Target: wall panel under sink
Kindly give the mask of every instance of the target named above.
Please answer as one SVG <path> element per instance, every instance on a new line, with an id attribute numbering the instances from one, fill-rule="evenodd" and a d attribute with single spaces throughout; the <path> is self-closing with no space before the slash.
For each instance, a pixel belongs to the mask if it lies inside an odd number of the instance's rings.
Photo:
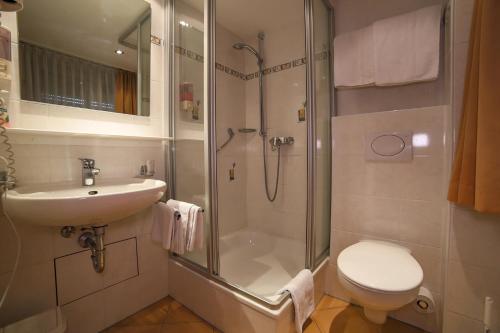
<path id="1" fill-rule="evenodd" d="M 54 262 L 56 272 L 57 292 L 57 301 L 59 305 L 64 305 L 101 290 L 131 278 L 138 276 L 137 245 L 137 240 L 135 237 L 112 243 L 106 244 L 105 263 L 105 269 L 103 273 L 96 273 L 93 268 L 90 256 L 90 250 L 83 251 L 68 255 L 56 258 Z"/>

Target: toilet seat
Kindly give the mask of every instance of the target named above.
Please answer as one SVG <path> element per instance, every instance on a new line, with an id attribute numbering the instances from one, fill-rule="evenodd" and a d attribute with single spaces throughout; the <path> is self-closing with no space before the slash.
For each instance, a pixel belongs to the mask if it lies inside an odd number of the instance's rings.
<path id="1" fill-rule="evenodd" d="M 380 293 L 403 293 L 416 289 L 421 285 L 423 278 L 423 272 L 421 267 L 407 248 L 395 244 L 378 241 L 363 241 L 345 248 L 339 255 L 337 259 L 337 266 L 340 273 L 350 282 L 362 288 L 374 291 Z"/>

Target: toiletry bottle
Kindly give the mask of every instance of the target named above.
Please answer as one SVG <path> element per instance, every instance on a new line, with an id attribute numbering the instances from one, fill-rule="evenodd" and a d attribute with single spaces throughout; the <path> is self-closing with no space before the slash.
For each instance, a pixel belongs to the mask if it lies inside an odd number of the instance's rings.
<path id="1" fill-rule="evenodd" d="M 298 111 L 298 121 L 301 122 L 305 121 L 306 117 L 306 109 L 305 111 L 306 106 L 306 102 L 304 101 L 301 106 L 301 107 Z"/>
<path id="2" fill-rule="evenodd" d="M 199 114 L 200 102 L 201 101 L 197 100 L 196 106 L 193 107 L 192 114 L 192 119 L 194 120 L 198 120 L 199 118 Z"/>

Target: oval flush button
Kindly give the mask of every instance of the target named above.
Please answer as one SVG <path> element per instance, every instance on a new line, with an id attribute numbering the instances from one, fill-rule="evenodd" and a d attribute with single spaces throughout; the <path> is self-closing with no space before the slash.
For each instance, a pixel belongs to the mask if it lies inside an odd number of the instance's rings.
<path id="1" fill-rule="evenodd" d="M 405 148 L 405 144 L 404 140 L 400 137 L 396 135 L 390 134 L 386 134 L 375 137 L 371 143 L 371 148 L 374 153 L 378 155 L 385 156 L 394 156 L 402 152 Z"/>

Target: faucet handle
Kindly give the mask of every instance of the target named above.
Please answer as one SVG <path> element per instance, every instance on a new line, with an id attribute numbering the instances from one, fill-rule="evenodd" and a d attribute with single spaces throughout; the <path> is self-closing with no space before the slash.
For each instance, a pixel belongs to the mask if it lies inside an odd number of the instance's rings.
<path id="1" fill-rule="evenodd" d="M 86 158 L 80 158 L 78 159 L 83 162 L 82 163 L 83 168 L 94 168 L 95 164 L 95 160 L 94 159 Z"/>

